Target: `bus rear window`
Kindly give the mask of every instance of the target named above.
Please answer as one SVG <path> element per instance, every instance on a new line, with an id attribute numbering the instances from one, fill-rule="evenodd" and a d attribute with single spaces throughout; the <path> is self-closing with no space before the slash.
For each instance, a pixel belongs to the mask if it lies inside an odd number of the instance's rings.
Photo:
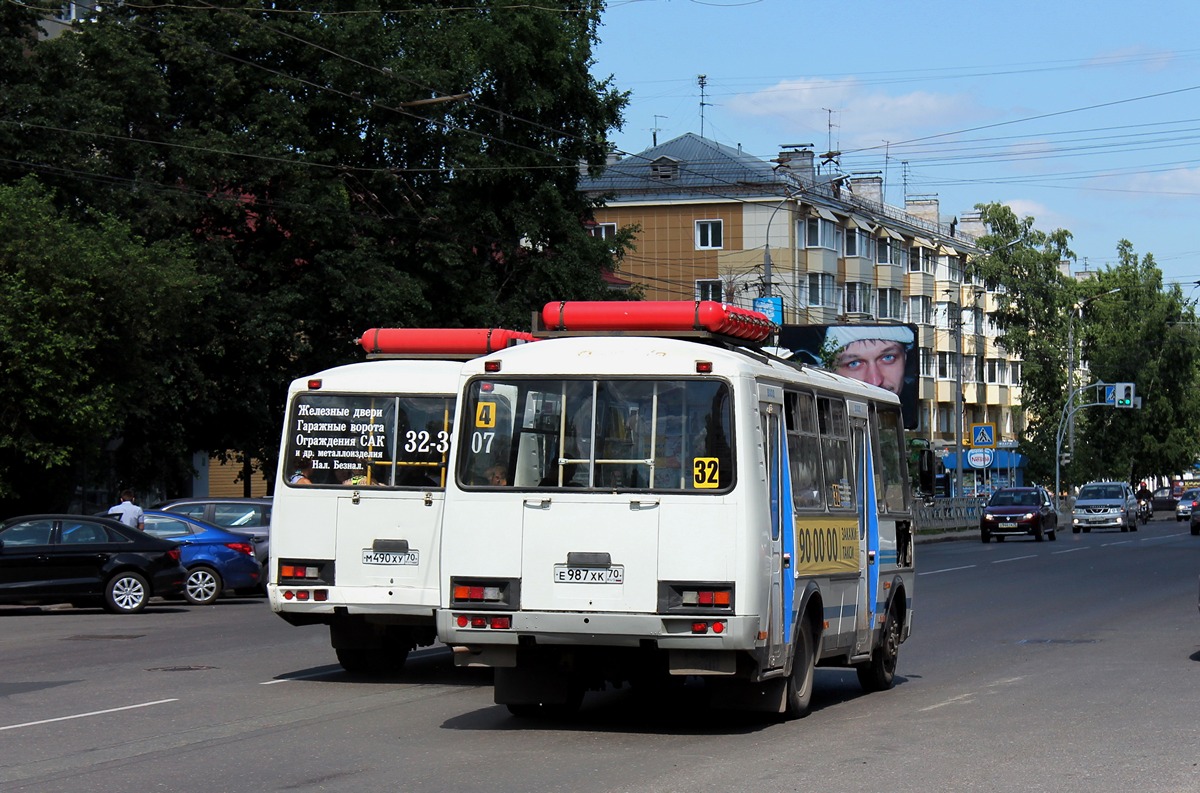
<path id="1" fill-rule="evenodd" d="M 476 380 L 469 384 L 464 408 L 458 476 L 462 486 L 537 488 L 577 487 L 607 490 L 675 490 L 711 492 L 727 488 L 733 483 L 730 392 L 725 382 L 712 380 L 573 380 Z"/>
<path id="2" fill-rule="evenodd" d="M 454 399 L 446 395 L 420 396 L 303 393 L 294 398 L 289 415 L 285 482 L 292 485 L 315 485 L 341 487 L 381 486 L 439 488 L 444 486 Z"/>

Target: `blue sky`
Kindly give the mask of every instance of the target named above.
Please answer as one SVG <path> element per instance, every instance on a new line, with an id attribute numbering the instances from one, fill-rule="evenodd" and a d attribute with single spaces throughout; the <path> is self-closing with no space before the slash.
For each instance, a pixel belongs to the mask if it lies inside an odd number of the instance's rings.
<path id="1" fill-rule="evenodd" d="M 598 77 L 614 76 L 616 88 L 632 92 L 623 129 L 613 137 L 619 149 L 633 153 L 650 147 L 654 127 L 660 143 L 687 132 L 701 133 L 701 98 L 697 75 L 706 75 L 703 135 L 766 159 L 775 156 L 781 144 L 812 143 L 818 153 L 841 150 L 841 172 L 883 171 L 888 204 L 902 205 L 905 193 L 938 196 L 943 217 L 955 216 L 981 202 L 1002 201 L 1046 231 L 1061 227 L 1071 231 L 1079 268 L 1101 269 L 1115 262 L 1117 241 L 1128 238 L 1138 254 L 1152 253 L 1167 281 L 1182 284 L 1185 294 L 1200 296 L 1200 237 L 1196 232 L 1200 192 L 1200 2 L 1014 1 L 1003 3 L 877 1 L 818 3 L 805 0 L 608 0 L 592 72 Z"/>

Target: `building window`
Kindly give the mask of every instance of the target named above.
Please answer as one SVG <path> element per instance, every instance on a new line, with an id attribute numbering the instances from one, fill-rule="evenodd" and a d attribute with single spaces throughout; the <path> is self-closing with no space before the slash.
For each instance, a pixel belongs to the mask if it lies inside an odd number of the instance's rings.
<path id="1" fill-rule="evenodd" d="M 1018 361 L 1014 361 L 1009 364 L 1010 383 L 1014 385 L 1020 385 L 1022 372 L 1022 362 Z"/>
<path id="2" fill-rule="evenodd" d="M 914 246 L 909 249 L 908 268 L 908 272 L 916 272 L 933 273 L 934 269 L 934 258 L 933 251 L 928 248 L 921 246 Z"/>
<path id="3" fill-rule="evenodd" d="M 937 352 L 937 378 L 943 380 L 948 380 L 957 379 L 956 357 L 954 353 L 946 352 Z"/>
<path id="4" fill-rule="evenodd" d="M 678 178 L 679 162 L 668 157 L 663 157 L 651 163 L 650 168 L 650 179 L 666 181 Z"/>
<path id="5" fill-rule="evenodd" d="M 963 358 L 963 376 L 964 382 L 979 382 L 979 360 L 977 356 L 973 355 L 965 355 Z"/>
<path id="6" fill-rule="evenodd" d="M 928 347 L 919 347 L 919 354 L 920 375 L 924 377 L 933 377 L 935 373 L 934 370 L 934 364 L 935 358 L 933 349 Z"/>
<path id="7" fill-rule="evenodd" d="M 899 264 L 899 259 L 900 243 L 889 237 L 878 239 L 876 260 L 878 264 L 885 265 L 890 265 Z"/>
<path id="8" fill-rule="evenodd" d="M 825 248 L 837 251 L 841 249 L 841 228 L 836 224 L 823 218 L 811 217 L 806 220 L 806 248 Z"/>
<path id="9" fill-rule="evenodd" d="M 844 313 L 871 313 L 872 293 L 872 288 L 869 284 L 857 282 L 848 282 L 845 286 Z"/>
<path id="10" fill-rule="evenodd" d="M 876 242 L 874 236 L 861 229 L 846 229 L 845 236 L 845 257 L 860 257 L 868 259 L 874 259 L 875 255 Z"/>
<path id="11" fill-rule="evenodd" d="M 962 261 L 960 257 L 956 256 L 947 256 L 947 263 L 949 278 L 950 282 L 962 283 L 963 277 Z"/>
<path id="12" fill-rule="evenodd" d="M 909 315 L 912 322 L 923 325 L 933 325 L 932 312 L 932 301 L 929 296 L 921 295 L 909 296 Z"/>
<path id="13" fill-rule="evenodd" d="M 808 306 L 813 307 L 825 307 L 835 305 L 835 283 L 833 274 L 809 273 L 807 277 L 808 293 Z"/>
<path id="14" fill-rule="evenodd" d="M 896 289 L 879 289 L 877 295 L 877 319 L 903 320 L 904 303 L 901 291 Z"/>
<path id="15" fill-rule="evenodd" d="M 723 220 L 700 220 L 695 222 L 695 241 L 697 249 L 721 249 L 723 245 Z"/>
<path id="16" fill-rule="evenodd" d="M 936 327 L 943 329 L 956 329 L 955 322 L 961 321 L 959 304 L 952 302 L 938 302 L 935 307 L 935 321 Z"/>
<path id="17" fill-rule="evenodd" d="M 610 239 L 616 236 L 617 226 L 615 223 L 597 223 L 588 227 L 588 232 L 590 236 L 603 239 Z"/>
<path id="18" fill-rule="evenodd" d="M 1007 362 L 1003 359 L 987 359 L 986 364 L 985 381 L 989 384 L 1006 384 L 1008 380 L 1008 375 Z"/>
<path id="19" fill-rule="evenodd" d="M 719 279 L 705 279 L 695 281 L 695 299 L 707 301 L 725 302 L 723 282 Z"/>
<path id="20" fill-rule="evenodd" d="M 975 307 L 971 307 L 963 309 L 963 326 L 965 331 L 978 335 L 983 334 L 984 328 L 984 315 L 982 309 Z"/>

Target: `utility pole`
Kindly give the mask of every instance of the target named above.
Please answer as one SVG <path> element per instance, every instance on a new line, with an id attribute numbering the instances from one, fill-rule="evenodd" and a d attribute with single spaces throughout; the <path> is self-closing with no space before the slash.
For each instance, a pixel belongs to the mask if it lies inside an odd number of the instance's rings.
<path id="1" fill-rule="evenodd" d="M 700 138 L 704 137 L 705 108 L 707 104 L 705 100 L 705 90 L 707 82 L 706 75 L 702 74 L 697 77 L 700 93 Z"/>
<path id="2" fill-rule="evenodd" d="M 956 441 L 958 448 L 956 456 L 956 492 L 958 497 L 963 497 L 963 460 L 965 453 L 965 447 L 963 435 L 963 402 L 962 343 L 962 325 L 961 306 L 959 306 L 956 327 L 956 379 L 955 402 Z"/>

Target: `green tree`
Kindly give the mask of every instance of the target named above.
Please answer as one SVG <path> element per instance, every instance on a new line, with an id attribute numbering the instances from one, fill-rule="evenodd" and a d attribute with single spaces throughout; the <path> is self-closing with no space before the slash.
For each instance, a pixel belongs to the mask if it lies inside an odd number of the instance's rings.
<path id="1" fill-rule="evenodd" d="M 232 0 L 219 5 L 108 5 L 75 33 L 35 45 L 28 56 L 33 78 L 0 78 L 0 128 L 10 165 L 0 176 L 31 172 L 59 189 L 60 206 L 73 214 L 100 205 L 150 241 L 186 241 L 219 290 L 194 317 L 197 366 L 207 375 L 213 411 L 198 411 L 187 430 L 212 452 L 230 449 L 270 462 L 275 458 L 286 384 L 296 376 L 358 357 L 350 342 L 369 326 L 527 326 L 530 311 L 550 298 L 603 298 L 613 251 L 583 228 L 592 206 L 575 188 L 581 168 L 603 165 L 608 131 L 618 123 L 625 97 L 587 72 L 603 4 L 597 0 L 536 4 L 505 0 L 444 4 L 423 1 L 311 3 L 302 10 L 256 0 Z"/>
<path id="2" fill-rule="evenodd" d="M 1164 287 L 1161 273 L 1151 254 L 1139 257 L 1128 240 L 1121 240 L 1117 245 L 1118 264 L 1097 273 L 1093 288 L 1098 295 L 1116 289 L 1112 294 L 1090 302 L 1080 325 L 1081 357 L 1088 363 L 1093 382 L 1134 382 L 1143 407 L 1133 410 L 1098 408 L 1082 412 L 1076 466 L 1082 471 L 1133 482 L 1154 476 L 1171 477 L 1191 468 L 1200 454 L 1200 340 L 1193 303 L 1187 300 L 1178 284 Z"/>
<path id="3" fill-rule="evenodd" d="M 1061 270 L 1060 263 L 1075 257 L 1069 248 L 1070 232 L 1060 229 L 1048 233 L 1034 229 L 1034 217 L 1019 218 L 1007 205 L 995 203 L 977 205 L 989 233 L 977 241 L 986 254 L 976 261 L 977 272 L 996 293 L 996 309 L 991 316 L 1000 332 L 996 341 L 1021 359 L 1021 408 L 1026 428 L 1020 445 L 1028 461 L 1026 475 L 1034 482 L 1054 481 L 1056 438 L 1060 415 L 1065 399 L 1067 375 L 1063 352 L 1067 346 L 1067 319 L 1074 292 Z"/>
<path id="4" fill-rule="evenodd" d="M 179 461 L 186 459 L 190 439 L 184 431 L 195 409 L 191 401 L 201 375 L 194 367 L 187 319 L 203 301 L 207 286 L 184 251 L 168 243 L 147 244 L 131 233 L 126 223 L 95 213 L 83 224 L 65 218 L 33 177 L 12 186 L 0 185 L 0 473 L 0 498 L 8 512 L 67 509 L 75 463 L 99 463 L 102 448 L 113 449 L 131 483 L 152 481 L 165 473 L 180 476 Z"/>

